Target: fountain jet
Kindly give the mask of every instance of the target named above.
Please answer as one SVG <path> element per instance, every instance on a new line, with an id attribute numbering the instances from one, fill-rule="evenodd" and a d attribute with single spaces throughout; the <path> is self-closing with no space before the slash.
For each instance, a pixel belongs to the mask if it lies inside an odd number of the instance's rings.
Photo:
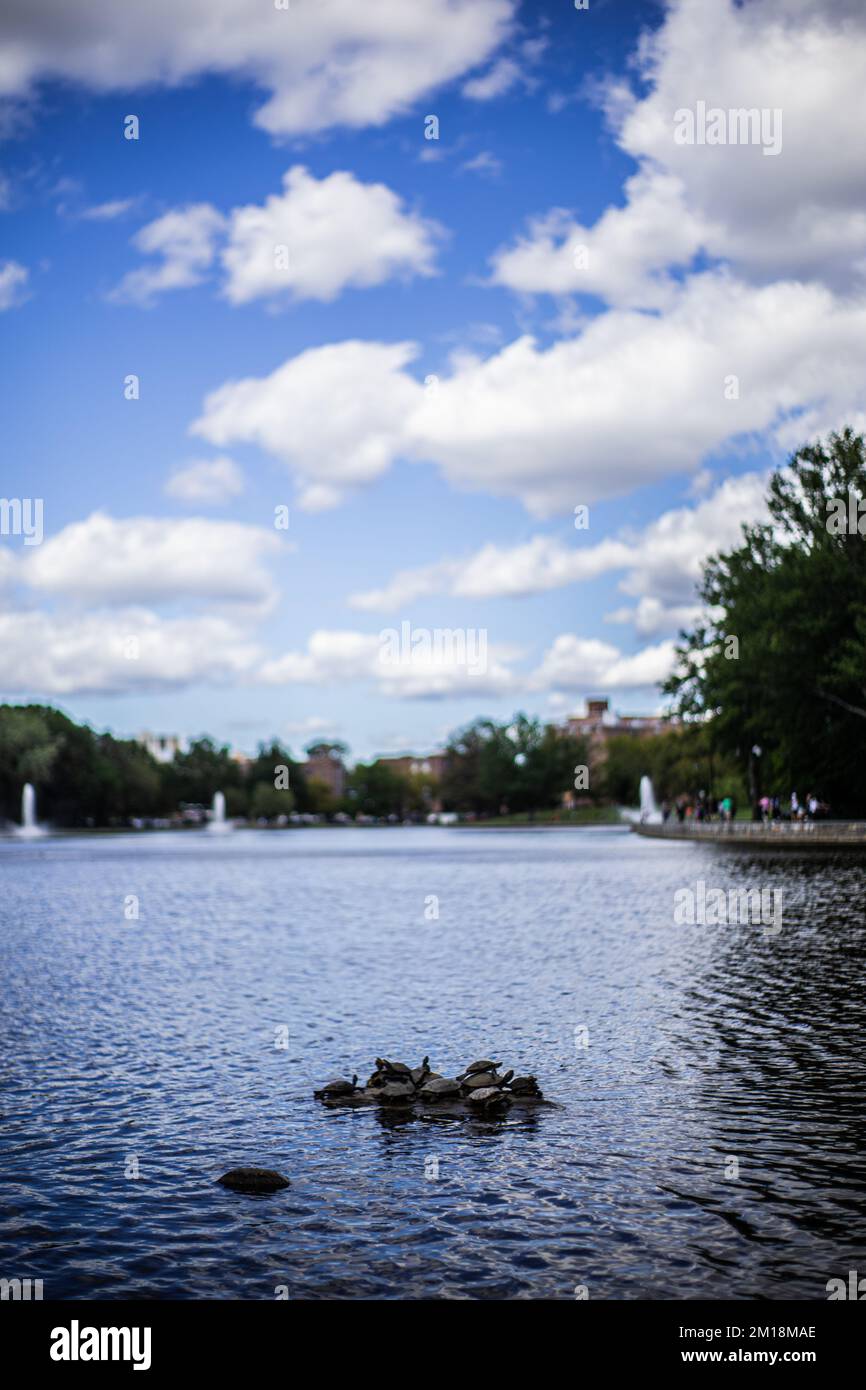
<path id="1" fill-rule="evenodd" d="M 208 832 L 213 833 L 225 833 L 233 828 L 231 824 L 226 821 L 225 806 L 225 796 L 221 791 L 217 791 L 213 798 L 211 819 L 208 825 Z"/>
<path id="2" fill-rule="evenodd" d="M 32 784 L 28 782 L 23 786 L 21 804 L 21 823 L 14 833 L 20 838 L 35 838 L 45 834 L 36 819 L 36 803 L 35 790 Z"/>

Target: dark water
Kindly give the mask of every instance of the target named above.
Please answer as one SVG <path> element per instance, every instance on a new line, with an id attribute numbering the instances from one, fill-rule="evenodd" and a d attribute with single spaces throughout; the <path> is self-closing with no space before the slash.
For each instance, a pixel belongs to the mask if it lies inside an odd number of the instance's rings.
<path id="1" fill-rule="evenodd" d="M 2 1198 L 0 1276 L 43 1278 L 46 1297 L 273 1298 L 281 1285 L 293 1297 L 573 1298 L 579 1284 L 594 1298 L 826 1298 L 827 1279 L 866 1268 L 864 1124 L 864 873 L 856 862 L 752 857 L 701 846 L 652 843 L 616 830 L 542 833 L 386 829 L 70 838 L 0 845 Z M 324 1112 L 310 1093 L 336 1073 L 367 1073 L 377 1053 L 417 1063 L 424 1053 L 446 1075 L 480 1055 L 535 1074 L 560 1108 L 494 1121 L 389 1122 L 378 1110 Z M 752 926 L 673 926 L 673 893 L 702 877 L 708 885 L 782 888 L 785 918 L 775 938 Z M 213 1184 L 223 1170 L 246 1163 L 278 1167 L 293 1186 L 269 1198 L 233 1194 Z M 139 897 L 140 920 L 124 920 L 124 899 Z M 439 920 L 424 920 L 425 898 L 439 896 Z M 288 1049 L 274 1046 L 279 1026 L 288 1028 Z"/>

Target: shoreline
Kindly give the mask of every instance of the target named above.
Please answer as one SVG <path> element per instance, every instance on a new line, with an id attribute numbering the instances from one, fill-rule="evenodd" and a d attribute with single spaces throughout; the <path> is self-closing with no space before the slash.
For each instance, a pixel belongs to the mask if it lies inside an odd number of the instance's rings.
<path id="1" fill-rule="evenodd" d="M 729 823 L 712 822 L 689 826 L 632 823 L 632 832 L 643 837 L 667 841 L 714 844 L 723 848 L 774 849 L 788 852 L 841 850 L 866 854 L 866 822 L 775 822 L 768 825 L 758 822 L 734 821 Z"/>

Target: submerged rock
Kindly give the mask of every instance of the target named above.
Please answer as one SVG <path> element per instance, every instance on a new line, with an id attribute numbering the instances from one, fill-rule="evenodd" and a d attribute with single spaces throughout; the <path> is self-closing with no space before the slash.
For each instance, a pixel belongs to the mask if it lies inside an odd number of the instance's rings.
<path id="1" fill-rule="evenodd" d="M 284 1189 L 290 1185 L 289 1180 L 274 1170 L 252 1167 L 243 1167 L 230 1170 L 216 1181 L 222 1185 L 233 1190 L 251 1193 L 268 1193 Z"/>

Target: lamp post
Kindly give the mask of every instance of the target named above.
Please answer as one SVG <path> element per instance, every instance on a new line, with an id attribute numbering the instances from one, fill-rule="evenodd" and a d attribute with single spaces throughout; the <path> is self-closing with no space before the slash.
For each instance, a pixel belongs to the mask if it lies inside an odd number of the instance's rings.
<path id="1" fill-rule="evenodd" d="M 763 750 L 758 744 L 754 744 L 750 750 L 749 770 L 750 786 L 750 797 L 752 808 L 753 819 L 757 818 L 756 811 L 761 792 L 760 781 L 760 760 Z"/>

